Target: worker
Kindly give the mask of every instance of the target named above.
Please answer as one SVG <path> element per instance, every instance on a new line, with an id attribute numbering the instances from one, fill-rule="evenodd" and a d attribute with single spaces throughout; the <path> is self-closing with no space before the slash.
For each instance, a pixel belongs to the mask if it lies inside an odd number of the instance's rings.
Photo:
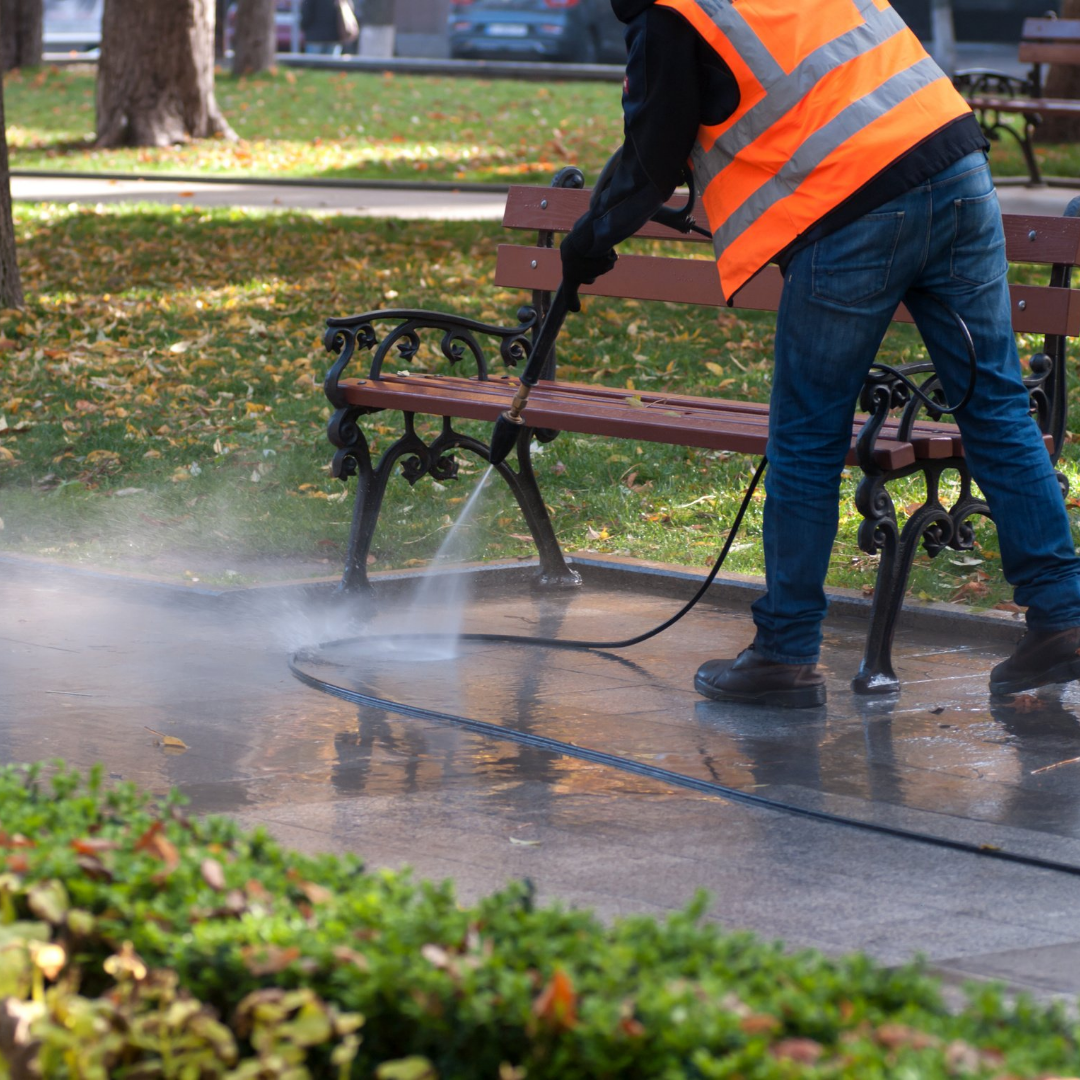
<path id="1" fill-rule="evenodd" d="M 305 38 L 304 53 L 340 56 L 344 48 L 354 43 L 359 35 L 359 28 L 355 12 L 356 0 L 302 0 L 300 12 L 300 26 Z"/>
<path id="2" fill-rule="evenodd" d="M 799 708 L 825 704 L 825 678 L 818 665 L 827 601 L 824 584 L 838 523 L 839 488 L 858 395 L 898 304 L 907 303 L 950 401 L 961 398 L 970 376 L 967 348 L 941 299 L 968 324 L 978 358 L 975 395 L 957 415 L 968 462 L 997 523 L 1003 569 L 1027 618 L 1027 631 L 1013 654 L 991 671 L 990 690 L 1001 695 L 1080 677 L 1080 566 L 1056 475 L 1030 410 L 1012 328 L 1000 207 L 987 165 L 985 137 L 970 109 L 886 0 L 611 0 L 626 28 L 628 59 L 623 94 L 624 144 L 610 184 L 562 241 L 561 253 L 568 308 L 579 311 L 578 289 L 614 267 L 616 245 L 636 232 L 673 193 L 688 162 L 713 234 L 720 284 L 726 302 L 769 261 L 780 265 L 785 282 L 777 319 L 763 530 L 767 593 L 752 605 L 755 639 L 737 658 L 709 660 L 696 673 L 695 688 L 710 699 Z"/>

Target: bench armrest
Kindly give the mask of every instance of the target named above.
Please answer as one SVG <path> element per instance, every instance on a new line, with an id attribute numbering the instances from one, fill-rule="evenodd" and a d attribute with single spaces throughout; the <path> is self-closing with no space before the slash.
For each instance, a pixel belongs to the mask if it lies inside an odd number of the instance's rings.
<path id="1" fill-rule="evenodd" d="M 953 86 L 967 99 L 974 99 L 981 96 L 994 97 L 1039 97 L 1040 88 L 1033 73 L 1023 78 L 1003 72 L 990 69 L 965 69 L 956 73 L 953 78 Z"/>
<path id="2" fill-rule="evenodd" d="M 924 401 L 914 394 L 899 375 L 912 380 L 926 396 L 944 406 L 948 404 L 932 362 L 920 362 L 897 367 L 894 373 L 875 369 L 868 375 L 860 396 L 859 409 L 869 414 L 856 441 L 856 452 L 860 468 L 869 476 L 880 475 L 883 471 L 876 463 L 874 455 L 877 440 L 890 413 L 895 410 L 901 412 L 895 439 L 909 443 L 915 436 L 915 424 L 922 418 L 939 423 L 947 414 L 927 406 Z M 1052 404 L 1048 392 L 1053 365 L 1052 357 L 1044 353 L 1037 353 L 1029 361 L 1030 374 L 1023 379 L 1029 394 L 1031 414 L 1043 435 L 1052 435 Z"/>
<path id="3" fill-rule="evenodd" d="M 518 312 L 517 326 L 498 326 L 451 314 L 415 309 L 388 309 L 348 317 L 327 319 L 324 344 L 328 352 L 337 354 L 337 359 L 324 378 L 324 392 L 336 409 L 346 408 L 347 404 L 338 386 L 357 349 L 374 351 L 366 378 L 379 379 L 388 356 L 396 363 L 411 364 L 424 347 L 423 332 L 428 331 L 441 335 L 436 347 L 438 354 L 454 366 L 470 356 L 475 366 L 476 377 L 481 380 L 489 379 L 488 359 L 479 339 L 487 337 L 497 340 L 499 357 L 508 368 L 528 359 L 531 348 L 530 334 L 537 324 L 537 312 L 531 307 L 522 307 Z M 380 339 L 376 326 L 381 323 L 397 323 Z"/>

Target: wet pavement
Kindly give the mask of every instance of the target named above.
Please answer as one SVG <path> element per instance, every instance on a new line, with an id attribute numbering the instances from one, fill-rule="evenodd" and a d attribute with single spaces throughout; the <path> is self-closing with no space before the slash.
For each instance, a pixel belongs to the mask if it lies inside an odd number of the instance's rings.
<path id="1" fill-rule="evenodd" d="M 466 900 L 491 891 L 511 878 L 530 877 L 544 899 L 591 907 L 605 916 L 676 910 L 700 887 L 714 896 L 713 917 L 725 925 L 834 953 L 861 948 L 891 964 L 922 953 L 947 975 L 987 975 L 1044 993 L 1080 993 L 1080 881 L 1077 877 L 808 819 L 632 775 L 617 768 L 332 698 L 292 679 L 286 661 L 299 648 L 303 670 L 362 693 L 559 740 L 789 804 L 1080 866 L 1080 688 L 991 701 L 985 679 L 1021 628 L 999 617 L 920 620 L 901 630 L 895 656 L 904 691 L 894 699 L 859 699 L 847 688 L 861 652 L 865 621 L 856 604 L 839 604 L 827 627 L 828 707 L 787 713 L 706 702 L 691 690 L 692 674 L 702 660 L 739 651 L 752 635 L 744 584 L 722 590 L 666 634 L 618 655 L 465 641 L 451 660 L 411 638 L 386 641 L 402 630 L 408 587 L 388 581 L 372 609 L 326 607 L 323 592 L 288 587 L 218 594 L 0 560 L 0 761 L 63 759 L 83 769 L 102 761 L 108 774 L 159 793 L 177 785 L 198 812 L 227 812 L 249 825 L 265 824 L 285 843 L 308 850 L 355 850 L 375 866 L 413 866 L 420 877 L 453 877 Z M 692 589 L 687 582 L 623 572 L 588 576 L 583 590 L 544 596 L 495 573 L 474 597 L 429 596 L 412 625 L 431 631 L 435 615 L 462 607 L 466 630 L 580 638 L 632 635 L 666 618 Z M 373 640 L 317 646 L 361 631 Z M 183 753 L 163 748 L 161 734 L 184 740 Z"/>
<path id="2" fill-rule="evenodd" d="M 221 594 L 0 559 L 0 762 L 62 758 L 83 769 L 102 761 L 108 774 L 159 793 L 179 786 L 199 813 L 227 813 L 304 850 L 356 851 L 372 866 L 412 866 L 421 877 L 452 877 L 466 901 L 522 876 L 534 880 L 543 899 L 594 908 L 604 916 L 677 910 L 701 887 L 713 895 L 712 917 L 725 925 L 833 953 L 862 949 L 890 964 L 922 954 L 950 978 L 990 977 L 1045 995 L 1080 995 L 1080 878 L 752 806 L 532 746 L 516 744 L 322 695 L 289 675 L 288 658 L 305 649 L 302 670 L 363 694 L 502 725 L 802 808 L 1080 866 L 1080 688 L 992 701 L 986 675 L 1022 629 L 1006 619 L 947 612 L 911 619 L 899 632 L 895 657 L 904 688 L 896 699 L 859 699 L 849 691 L 865 635 L 865 603 L 838 602 L 828 624 L 829 705 L 799 713 L 717 705 L 692 692 L 692 673 L 704 659 L 737 653 L 751 638 L 747 582 L 731 582 L 667 634 L 622 654 L 572 653 L 525 646 L 464 643 L 453 660 L 391 650 L 384 640 L 311 648 L 361 631 L 377 640 L 399 631 L 408 593 L 387 581 L 375 609 L 340 612 L 315 599 L 328 593 L 288 587 Z M 461 604 L 464 629 L 561 637 L 626 637 L 665 619 L 694 589 L 687 575 L 639 576 L 625 568 L 591 575 L 581 592 L 542 597 L 516 581 L 469 599 L 435 591 L 416 618 L 422 629 Z M 290 208 L 401 217 L 500 218 L 504 194 L 17 176 L 15 198 L 94 202 L 147 201 Z M 1006 213 L 1060 214 L 1075 191 L 1008 185 L 998 189 Z M 185 752 L 162 747 L 162 734 L 184 740 Z"/>

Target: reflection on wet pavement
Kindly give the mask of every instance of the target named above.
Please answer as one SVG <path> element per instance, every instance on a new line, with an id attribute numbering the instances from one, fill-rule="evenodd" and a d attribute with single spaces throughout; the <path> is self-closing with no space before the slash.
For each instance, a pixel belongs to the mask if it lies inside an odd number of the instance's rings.
<path id="1" fill-rule="evenodd" d="M 299 589 L 218 597 L 70 574 L 5 573 L 0 579 L 0 762 L 62 758 L 84 769 L 95 762 L 153 792 L 181 787 L 197 812 L 225 812 L 269 826 L 290 845 L 358 851 L 376 865 L 413 864 L 424 876 L 454 876 L 466 898 L 497 887 L 509 877 L 531 875 L 545 895 L 595 907 L 605 915 L 679 908 L 700 885 L 717 895 L 716 918 L 831 951 L 861 946 L 891 961 L 921 951 L 959 971 L 1002 970 L 995 957 L 1049 948 L 1075 973 L 1036 978 L 1021 959 L 1012 964 L 1036 990 L 1080 989 L 1080 916 L 1075 879 L 816 823 L 681 790 L 603 766 L 349 703 L 313 691 L 292 679 L 285 661 L 297 649 L 305 650 L 304 670 L 365 694 L 508 726 L 794 804 L 1080 864 L 1080 693 L 1075 685 L 1043 695 L 990 700 L 986 674 L 1008 647 L 971 630 L 901 631 L 895 656 L 904 691 L 892 699 L 858 699 L 847 686 L 858 665 L 865 624 L 852 616 L 831 619 L 826 647 L 830 704 L 819 711 L 777 711 L 709 703 L 692 692 L 692 674 L 704 659 L 734 654 L 749 642 L 753 628 L 744 605 L 702 605 L 667 634 L 618 655 L 463 641 L 454 659 L 424 659 L 413 649 L 341 640 L 359 632 L 380 640 L 393 631 L 396 600 L 384 597 L 381 612 L 342 611 L 311 603 Z M 629 589 L 589 589 L 544 597 L 517 587 L 470 601 L 465 630 L 580 638 L 630 636 L 668 617 L 680 600 Z M 190 748 L 181 754 L 164 750 L 152 731 L 177 736 Z"/>
<path id="2" fill-rule="evenodd" d="M 746 616 L 713 608 L 699 611 L 666 637 L 619 655 L 464 641 L 455 659 L 427 662 L 381 647 L 378 616 L 363 631 L 371 640 L 346 641 L 315 651 L 301 666 L 310 673 L 366 695 L 500 724 L 641 761 L 744 790 L 805 789 L 808 794 L 842 797 L 1080 839 L 1080 759 L 1080 694 L 1075 687 L 995 700 L 986 691 L 987 672 L 1001 650 L 976 646 L 906 647 L 899 662 L 906 686 L 899 698 L 860 698 L 848 689 L 850 674 L 858 667 L 861 625 L 835 624 L 828 643 L 829 705 L 821 710 L 768 710 L 707 702 L 693 692 L 689 680 L 698 664 L 714 655 L 733 655 L 753 634 Z M 522 620 L 539 637 L 629 634 L 663 616 L 669 601 L 607 591 L 600 596 L 490 600 L 470 611 L 471 628 L 518 633 Z"/>

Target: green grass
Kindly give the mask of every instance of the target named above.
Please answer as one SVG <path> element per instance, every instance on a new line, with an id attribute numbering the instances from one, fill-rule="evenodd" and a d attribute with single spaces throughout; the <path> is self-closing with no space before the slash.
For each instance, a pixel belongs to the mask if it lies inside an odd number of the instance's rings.
<path id="1" fill-rule="evenodd" d="M 129 171 L 316 178 L 414 179 L 468 182 L 548 181 L 559 166 L 576 163 L 594 177 L 621 140 L 620 87 L 611 83 L 557 83 L 542 86 L 532 82 L 282 70 L 247 79 L 218 74 L 216 97 L 242 142 L 213 140 L 166 149 L 94 150 L 94 76 L 92 68 L 62 68 L 10 74 L 4 80 L 5 105 L 12 167 L 101 171 Z"/>
<path id="2" fill-rule="evenodd" d="M 1080 177 L 1080 144 L 1069 142 L 1053 144 L 1036 144 L 1035 153 L 1043 177 L 1072 178 Z M 1010 136 L 1002 134 L 992 143 L 989 156 L 992 173 L 998 178 L 1028 178 L 1028 170 L 1018 143 Z"/>
<path id="3" fill-rule="evenodd" d="M 237 145 L 218 140 L 165 149 L 94 150 L 94 68 L 86 66 L 11 73 L 5 77 L 5 104 L 13 167 L 99 171 L 126 171 L 311 178 L 415 179 L 466 182 L 548 181 L 557 167 L 575 163 L 593 178 L 621 140 L 620 88 L 614 83 L 553 83 L 284 69 L 251 78 L 217 74 L 217 99 L 242 141 Z M 1052 176 L 1080 176 L 1080 147 L 1072 143 L 1037 147 L 1043 172 Z M 1005 137 L 993 146 L 991 164 L 996 176 L 1027 176 L 1022 156 L 1013 139 Z"/>
<path id="4" fill-rule="evenodd" d="M 394 306 L 450 309 L 492 322 L 512 323 L 525 295 L 493 286 L 493 253 L 503 230 L 494 223 L 410 223 L 187 208 L 17 207 L 17 227 L 28 310 L 0 313 L 0 546 L 9 551 L 151 573 L 172 580 L 224 583 L 338 572 L 347 535 L 352 493 L 328 476 L 327 405 L 319 385 L 329 361 L 320 341 L 324 317 Z M 559 536 L 567 549 L 619 554 L 700 567 L 710 564 L 748 481 L 753 462 L 743 456 L 565 435 L 539 453 L 536 469 Z M 591 301 L 586 316 L 570 319 L 560 344 L 561 371 L 568 378 L 616 385 L 765 400 L 770 389 L 772 316 L 625 302 Z M 374 548 L 373 570 L 418 565 L 431 557 L 482 469 L 464 453 L 459 483 L 392 481 Z M 915 596 L 994 603 L 1005 598 L 992 526 L 985 525 L 974 555 L 920 558 L 912 585 Z M 469 545 L 477 558 L 526 556 L 533 550 L 522 521 L 504 485 L 492 485 L 481 506 Z M 876 563 L 857 549 L 852 476 L 845 481 L 842 523 L 829 577 L 831 585 L 870 588 Z M 759 501 L 734 549 L 727 569 L 761 574 Z M 402 432 L 398 414 L 380 414 L 365 423 L 377 453 Z M 898 327 L 887 339 L 884 357 L 895 362 L 921 355 L 914 332 Z M 895 489 L 898 509 L 919 502 L 919 485 L 914 481 Z M 1076 483 L 1076 453 L 1066 447 L 1066 471 Z"/>
<path id="5" fill-rule="evenodd" d="M 326 476 L 325 403 L 317 385 L 327 364 L 318 331 L 325 316 L 390 305 L 443 308 L 508 323 L 523 297 L 491 286 L 496 225 L 375 224 L 287 215 L 135 208 L 112 210 L 21 209 L 18 228 L 31 311 L 0 321 L 7 363 L 0 381 L 1 446 L 16 460 L 0 463 L 4 546 L 11 549 L 217 582 L 337 568 L 350 512 L 343 490 Z M 5 90 L 13 166 L 30 167 L 329 177 L 547 182 L 554 168 L 572 161 L 594 176 L 621 136 L 617 89 L 609 84 L 556 84 L 304 71 L 218 79 L 218 97 L 243 142 L 212 141 L 164 150 L 94 151 L 93 69 L 64 68 L 8 75 Z M 567 547 L 706 566 L 750 476 L 745 457 L 564 436 L 538 456 L 538 469 L 559 535 Z M 568 377 L 653 389 L 766 399 L 771 366 L 772 318 L 606 301 L 569 325 L 560 348 Z M 375 551 L 375 568 L 423 563 L 433 552 L 478 468 L 463 458 L 462 485 L 392 484 Z M 996 603 L 1009 595 L 996 567 L 993 528 L 982 525 L 976 554 L 918 560 L 911 588 L 917 596 Z M 505 492 L 493 491 L 483 503 L 472 544 L 485 558 L 527 554 L 523 523 Z M 869 589 L 876 563 L 857 549 L 852 477 L 846 482 L 842 525 L 829 583 Z M 727 566 L 760 574 L 759 514 L 753 512 Z M 1076 173 L 1080 151 L 1064 147 L 1039 150 L 1049 172 Z M 908 359 L 922 348 L 913 332 L 897 329 L 885 344 L 888 359 Z M 1018 151 L 1007 141 L 992 154 L 999 175 L 1023 172 Z M 397 420 L 382 416 L 369 425 L 379 450 L 397 437 Z M 914 480 L 896 492 L 900 509 L 921 499 Z M 1065 472 L 1076 474 L 1070 445 Z"/>

